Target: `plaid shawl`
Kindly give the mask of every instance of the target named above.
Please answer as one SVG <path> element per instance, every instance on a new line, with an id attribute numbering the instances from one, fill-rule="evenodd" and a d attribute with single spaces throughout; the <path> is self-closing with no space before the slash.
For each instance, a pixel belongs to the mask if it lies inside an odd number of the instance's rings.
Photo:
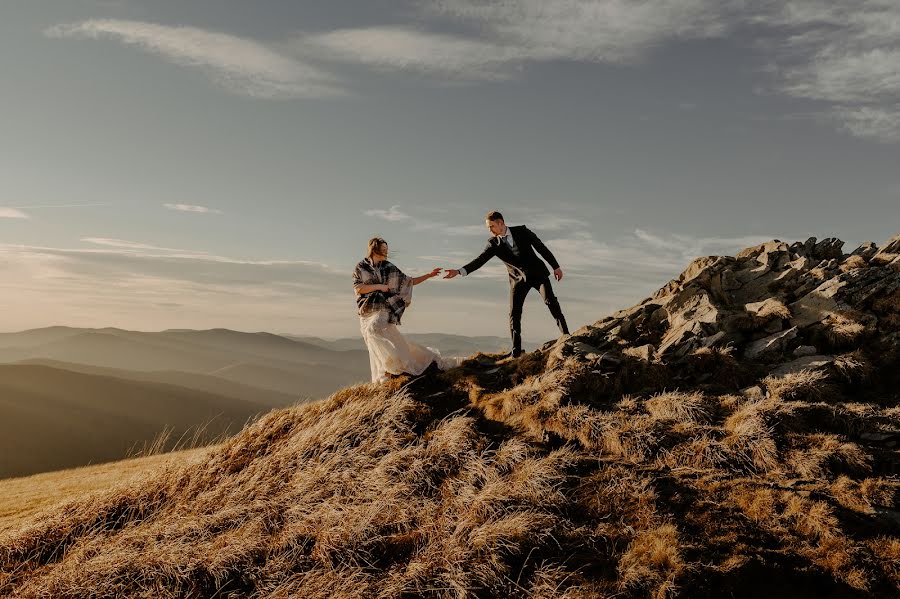
<path id="1" fill-rule="evenodd" d="M 403 273 L 398 267 L 387 261 L 382 261 L 376 266 L 368 259 L 364 259 L 357 264 L 353 274 L 353 282 L 354 288 L 363 285 L 385 284 L 389 286 L 390 292 L 372 292 L 356 296 L 359 316 L 364 316 L 383 310 L 387 310 L 389 314 L 389 324 L 399 324 L 405 309 L 411 304 L 412 292 L 412 279 Z"/>

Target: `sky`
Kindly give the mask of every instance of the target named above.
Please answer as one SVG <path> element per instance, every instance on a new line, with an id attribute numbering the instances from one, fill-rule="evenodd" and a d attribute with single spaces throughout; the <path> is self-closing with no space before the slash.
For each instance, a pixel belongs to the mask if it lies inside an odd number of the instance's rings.
<path id="1" fill-rule="evenodd" d="M 896 0 L 724 0 L 316 1 L 260 0 L 4 0 L 0 5 L 0 282 L 0 331 L 59 325 L 151 330 L 218 327 L 337 337 L 359 334 L 350 274 L 372 235 L 388 239 L 392 261 L 410 275 L 461 266 L 480 252 L 488 236 L 483 219 L 487 210 L 501 210 L 509 224 L 527 224 L 550 247 L 565 273 L 555 288 L 572 329 L 642 300 L 700 255 L 726 254 L 768 239 L 842 238 L 847 252 L 866 239 L 880 243 L 900 232 L 900 8 Z M 508 287 L 504 266 L 496 260 L 466 278 L 429 280 L 416 288 L 403 331 L 507 335 Z M 523 335 L 535 341 L 555 336 L 554 322 L 535 291 L 526 302 Z"/>

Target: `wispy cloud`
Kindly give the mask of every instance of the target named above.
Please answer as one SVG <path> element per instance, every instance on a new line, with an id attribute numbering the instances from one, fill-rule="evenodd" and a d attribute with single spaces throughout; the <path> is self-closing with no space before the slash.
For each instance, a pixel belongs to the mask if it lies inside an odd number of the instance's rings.
<path id="1" fill-rule="evenodd" d="M 302 40 L 299 47 L 316 52 L 327 58 L 354 62 L 382 69 L 407 70 L 441 74 L 470 79 L 504 79 L 508 77 L 503 68 L 509 61 L 521 59 L 518 49 L 474 39 L 439 33 L 432 33 L 399 26 L 338 30 L 310 36 Z"/>
<path id="2" fill-rule="evenodd" d="M 70 324 L 78 326 L 118 326 L 153 329 L 180 327 L 190 328 L 220 326 L 261 330 L 317 330 L 323 334 L 333 330 L 352 331 L 354 310 L 347 274 L 308 260 L 255 260 L 168 248 L 155 244 L 103 238 L 85 238 L 85 242 L 96 247 L 80 248 L 0 244 L 0 291 L 8 299 L 7 308 L 0 316 L 0 330 L 52 324 Z M 345 303 L 347 310 L 334 309 Z M 178 310 L 163 309 L 178 305 Z"/>
<path id="3" fill-rule="evenodd" d="M 477 36 L 453 35 L 404 26 L 387 26 L 337 30 L 304 38 L 299 45 L 325 52 L 325 56 L 381 68 L 423 72 L 474 80 L 511 78 L 522 63 L 558 60 L 571 60 L 620 64 L 639 62 L 653 49 L 669 40 L 719 37 L 727 31 L 730 2 L 718 0 L 646 0 L 642 2 L 581 0 L 524 0 L 517 2 L 486 2 L 478 0 L 445 0 L 421 3 L 419 7 L 427 20 L 439 19 L 470 27 L 479 32 Z"/>
<path id="4" fill-rule="evenodd" d="M 739 30 L 756 35 L 773 66 L 777 81 L 773 90 L 788 96 L 830 104 L 828 115 L 838 128 L 859 137 L 888 142 L 900 140 L 900 4 L 889 0 L 858 0 L 838 4 L 829 0 L 778 0 L 753 4 L 738 0 L 524 0 L 513 2 L 491 2 L 484 0 L 424 0 L 418 3 L 421 17 L 415 26 L 399 25 L 337 30 L 303 37 L 296 46 L 304 52 L 381 69 L 416 72 L 473 81 L 489 79 L 500 80 L 518 76 L 527 64 L 561 60 L 629 65 L 645 62 L 655 50 L 671 42 L 719 38 Z M 459 33 L 451 34 L 433 30 L 443 22 Z M 680 103 L 680 110 L 696 110 L 695 102 Z"/>
<path id="5" fill-rule="evenodd" d="M 173 260 L 263 266 L 306 266 L 327 269 L 326 265 L 317 262 L 300 260 L 250 260 L 213 254 L 206 251 L 163 247 L 152 244 L 112 238 L 92 237 L 84 237 L 80 241 L 93 245 L 101 246 L 105 249 L 87 249 L 83 248 L 56 250 L 70 254 L 89 253 L 117 254 L 140 258 Z"/>
<path id="6" fill-rule="evenodd" d="M 0 218 L 15 219 L 27 219 L 30 217 L 25 213 L 20 210 L 20 209 L 9 207 L 0 207 Z"/>
<path id="7" fill-rule="evenodd" d="M 104 19 L 57 25 L 44 30 L 46 36 L 53 38 L 100 39 L 109 38 L 158 55 L 180 66 L 199 68 L 205 71 L 210 78 L 232 92 L 263 98 L 328 97 L 344 93 L 339 81 L 331 74 L 298 59 L 284 55 L 257 41 L 193 27 L 163 25 L 137 21 Z"/>
<path id="8" fill-rule="evenodd" d="M 770 27 L 780 37 L 779 52 L 774 58 L 775 72 L 778 78 L 776 90 L 793 97 L 830 103 L 830 115 L 839 128 L 859 137 L 885 142 L 900 141 L 900 4 L 887 0 L 860 0 L 850 3 L 837 3 L 826 0 L 792 0 L 775 5 L 775 9 L 754 16 L 753 22 Z"/>
<path id="9" fill-rule="evenodd" d="M 220 210 L 198 205 L 178 204 L 167 203 L 163 206 L 171 210 L 184 212 L 210 214 L 222 214 Z"/>
<path id="10" fill-rule="evenodd" d="M 393 205 L 388 210 L 378 209 L 372 209 L 364 211 L 365 214 L 369 216 L 392 222 L 398 222 L 411 220 L 410 216 L 404 212 L 401 211 L 399 205 Z"/>
<path id="11" fill-rule="evenodd" d="M 652 50 L 668 40 L 709 38 L 723 36 L 729 28 L 733 2 L 725 0 L 647 0 L 640 2 L 625 0 L 521 0 L 517 2 L 488 2 L 481 0 L 444 0 L 429 4 L 429 12 L 468 22 L 490 33 L 495 39 L 518 50 L 521 57 L 531 60 L 554 60 L 565 59 L 597 62 L 628 63 L 642 60 Z"/>
<path id="12" fill-rule="evenodd" d="M 393 205 L 388 210 L 380 209 L 371 209 L 363 212 L 368 216 L 392 222 L 408 224 L 410 230 L 418 232 L 428 231 L 441 235 L 456 237 L 460 236 L 487 235 L 483 224 L 460 225 L 456 224 L 449 224 L 442 220 L 428 217 L 415 216 L 401 210 L 399 205 Z M 426 212 L 436 213 L 431 210 Z"/>

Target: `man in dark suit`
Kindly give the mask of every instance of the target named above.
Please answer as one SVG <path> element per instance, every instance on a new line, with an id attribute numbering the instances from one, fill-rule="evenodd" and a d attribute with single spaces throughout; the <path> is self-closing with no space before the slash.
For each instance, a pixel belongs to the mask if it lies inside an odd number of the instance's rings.
<path id="1" fill-rule="evenodd" d="M 547 267 L 535 254 L 535 250 L 551 265 L 556 281 L 561 281 L 563 274 L 561 268 L 551 252 L 531 230 L 524 226 L 507 227 L 501 213 L 493 211 L 486 214 L 486 224 L 492 235 L 483 251 L 480 255 L 460 269 L 449 269 L 444 278 L 451 279 L 458 275 L 465 276 L 481 267 L 494 256 L 499 257 L 505 264 L 509 273 L 510 295 L 510 306 L 509 321 L 512 340 L 512 357 L 519 357 L 522 353 L 521 328 L 522 310 L 526 296 L 532 288 L 537 288 L 555 320 L 562 334 L 568 334 L 568 328 L 557 299 L 552 288 Z"/>

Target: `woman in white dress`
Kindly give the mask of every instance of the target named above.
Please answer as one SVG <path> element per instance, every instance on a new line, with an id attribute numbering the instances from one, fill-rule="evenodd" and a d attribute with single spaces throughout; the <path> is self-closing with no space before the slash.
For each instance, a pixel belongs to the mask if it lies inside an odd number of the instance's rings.
<path id="1" fill-rule="evenodd" d="M 369 240 L 367 256 L 357 264 L 353 277 L 362 336 L 369 351 L 372 382 L 381 382 L 393 375 L 407 374 L 420 375 L 434 362 L 441 370 L 456 365 L 460 360 L 442 358 L 437 350 L 421 346 L 406 339 L 397 328 L 404 311 L 412 302 L 412 287 L 438 275 L 442 269 L 438 268 L 418 277 L 409 277 L 387 260 L 389 248 L 387 242 L 380 237 Z"/>

